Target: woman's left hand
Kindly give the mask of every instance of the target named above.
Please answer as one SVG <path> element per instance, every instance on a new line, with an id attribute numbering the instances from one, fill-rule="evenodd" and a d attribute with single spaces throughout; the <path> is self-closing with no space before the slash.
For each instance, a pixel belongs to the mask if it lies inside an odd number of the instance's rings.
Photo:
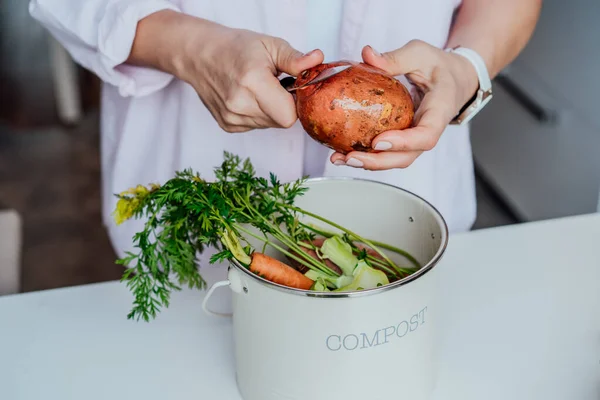
<path id="1" fill-rule="evenodd" d="M 360 152 L 351 152 L 347 154 L 334 153 L 330 159 L 332 163 L 371 170 L 382 170 L 408 167 L 425 151 L 433 149 L 447 126 L 465 104 L 473 97 L 479 85 L 476 71 L 470 62 L 462 56 L 444 51 L 419 40 L 413 40 L 402 47 L 391 52 L 380 54 L 369 46 L 365 47 L 362 52 L 364 62 L 384 70 L 394 76 L 403 75 L 418 88 L 422 96 L 420 103 L 415 113 L 413 127 L 403 130 L 392 130 L 381 133 L 373 141 L 372 146 L 377 152 L 370 153 Z"/>

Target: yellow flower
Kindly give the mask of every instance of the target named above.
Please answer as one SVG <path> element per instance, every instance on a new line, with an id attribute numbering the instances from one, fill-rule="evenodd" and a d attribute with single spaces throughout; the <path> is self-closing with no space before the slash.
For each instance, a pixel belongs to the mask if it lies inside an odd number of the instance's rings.
<path id="1" fill-rule="evenodd" d="M 120 193 L 120 196 L 124 196 L 131 195 L 141 198 L 145 196 L 151 192 L 159 188 L 159 186 L 155 184 L 151 184 L 151 190 L 142 185 L 137 185 L 136 187 L 128 189 L 128 190 Z"/>
<path id="2" fill-rule="evenodd" d="M 119 225 L 132 217 L 140 202 L 150 193 L 160 188 L 159 184 L 151 184 L 149 189 L 142 185 L 138 185 L 119 194 L 120 198 L 117 203 L 116 208 L 112 214 L 117 225 Z"/>
<path id="3" fill-rule="evenodd" d="M 115 211 L 113 213 L 114 218 L 117 225 L 121 224 L 132 217 L 135 210 L 139 204 L 140 200 L 134 197 L 135 198 L 121 198 L 117 203 Z"/>

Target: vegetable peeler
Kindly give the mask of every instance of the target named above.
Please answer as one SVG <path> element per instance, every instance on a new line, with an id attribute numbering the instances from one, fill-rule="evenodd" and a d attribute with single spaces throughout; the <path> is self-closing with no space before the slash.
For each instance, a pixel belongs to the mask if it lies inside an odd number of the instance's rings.
<path id="1" fill-rule="evenodd" d="M 280 82 L 283 87 L 289 92 L 293 92 L 294 91 L 305 87 L 311 85 L 321 82 L 341 72 L 352 66 L 353 65 L 343 65 L 326 69 L 318 75 L 313 79 L 303 85 L 297 87 L 293 87 L 296 81 L 296 78 L 290 76 L 281 79 Z"/>

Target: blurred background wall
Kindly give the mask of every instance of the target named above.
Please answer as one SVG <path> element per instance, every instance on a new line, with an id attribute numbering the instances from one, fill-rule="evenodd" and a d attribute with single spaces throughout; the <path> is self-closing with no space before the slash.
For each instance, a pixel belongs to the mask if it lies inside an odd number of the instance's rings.
<path id="1" fill-rule="evenodd" d="M 599 211 L 600 173 L 600 113 L 598 108 L 600 88 L 600 0 L 545 0 L 543 4 L 542 14 L 531 41 L 518 58 L 495 82 L 493 100 L 474 121 L 472 140 L 478 170 L 510 208 L 520 221 L 527 221 L 561 217 Z"/>
<path id="2" fill-rule="evenodd" d="M 98 105 L 100 84 L 94 76 L 75 66 L 63 51 L 29 15 L 27 0 L 0 0 L 0 211 L 15 210 L 21 219 L 21 240 L 19 286 L 22 291 L 38 290 L 115 279 L 120 276 L 121 269 L 113 263 L 114 255 L 100 220 L 100 169 L 98 147 Z M 12 233 L 0 227 L 0 238 L 6 239 Z"/>

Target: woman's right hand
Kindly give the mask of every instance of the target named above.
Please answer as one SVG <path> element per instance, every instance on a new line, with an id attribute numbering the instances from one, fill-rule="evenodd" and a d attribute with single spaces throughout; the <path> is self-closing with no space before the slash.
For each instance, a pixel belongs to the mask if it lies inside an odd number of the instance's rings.
<path id="1" fill-rule="evenodd" d="M 285 40 L 246 30 L 229 28 L 212 22 L 165 9 L 140 20 L 129 62 L 133 64 L 151 66 L 172 74 L 192 85 L 204 104 L 209 110 L 222 129 L 231 133 L 271 127 L 286 128 L 292 126 L 297 119 L 293 96 L 280 85 L 278 75 L 283 72 L 295 77 L 304 70 L 324 62 L 323 52 L 316 50 L 304 55 L 290 46 Z"/>

